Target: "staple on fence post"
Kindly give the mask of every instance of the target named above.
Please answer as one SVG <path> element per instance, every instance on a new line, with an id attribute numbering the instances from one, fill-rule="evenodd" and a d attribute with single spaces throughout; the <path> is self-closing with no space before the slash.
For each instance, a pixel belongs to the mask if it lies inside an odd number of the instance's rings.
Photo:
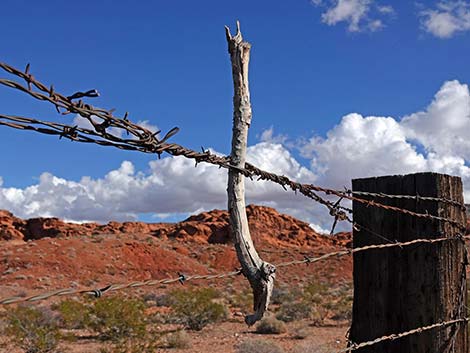
<path id="1" fill-rule="evenodd" d="M 360 225 L 353 233 L 353 248 L 383 243 L 384 239 L 375 235 L 379 234 L 394 242 L 403 242 L 421 238 L 435 239 L 443 237 L 452 238 L 448 241 L 400 248 L 391 248 L 386 251 L 374 250 L 354 254 L 354 293 L 353 316 L 349 339 L 352 344 L 358 344 L 378 337 L 399 333 L 440 322 L 464 318 L 466 314 L 466 260 L 465 245 L 460 237 L 465 228 L 466 217 L 464 209 L 453 204 L 433 200 L 397 198 L 381 198 L 381 203 L 417 212 L 452 219 L 458 223 L 452 223 L 437 219 L 418 218 L 411 215 L 353 202 L 353 221 Z M 453 200 L 463 205 L 463 191 L 461 178 L 435 173 L 419 173 L 409 175 L 359 179 L 353 180 L 353 190 L 394 195 L 420 195 Z M 358 349 L 362 353 L 410 353 L 441 352 L 468 353 L 467 321 L 456 324 Z M 371 201 L 374 196 L 363 196 Z"/>

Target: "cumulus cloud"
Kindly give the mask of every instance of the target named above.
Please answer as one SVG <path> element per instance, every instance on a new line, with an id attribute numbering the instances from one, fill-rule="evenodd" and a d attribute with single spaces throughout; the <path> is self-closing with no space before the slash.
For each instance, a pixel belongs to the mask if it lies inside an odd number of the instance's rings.
<path id="1" fill-rule="evenodd" d="M 260 141 L 281 144 L 285 144 L 288 139 L 287 135 L 280 134 L 276 134 L 275 135 L 273 126 L 269 127 L 271 128 L 265 130 L 261 133 L 259 137 Z"/>
<path id="2" fill-rule="evenodd" d="M 368 175 L 369 176 L 412 172 L 425 167 L 425 158 L 416 152 L 415 148 L 406 141 L 405 131 L 395 119 L 388 117 L 364 117 L 359 114 L 354 113 L 343 117 L 341 123 L 328 132 L 326 138 L 314 137 L 302 146 L 301 151 L 304 156 L 311 159 L 312 169 L 317 171 L 323 182 L 338 187 L 346 186 L 350 179 Z"/>
<path id="3" fill-rule="evenodd" d="M 459 32 L 462 32 L 470 30 L 470 3 L 466 1 L 458 0 L 449 1 L 444 1 L 438 2 L 434 8 L 428 8 L 420 12 L 422 28 L 426 31 L 439 38 L 443 39 L 452 37 Z"/>
<path id="4" fill-rule="evenodd" d="M 324 136 L 314 136 L 298 144 L 301 155 L 309 161 L 309 167 L 303 166 L 292 154 L 285 136 L 276 136 L 271 127 L 260 135 L 262 141 L 249 147 L 247 153 L 248 161 L 266 170 L 285 175 L 300 182 L 317 184 L 335 188 L 349 187 L 352 178 L 430 171 L 462 176 L 464 183 L 466 200 L 470 200 L 470 141 L 470 92 L 468 86 L 457 81 L 448 81 L 443 84 L 425 109 L 405 116 L 400 119 L 381 116 L 364 116 L 358 113 L 348 114 Z M 9 209 L 20 217 L 53 216 L 75 221 L 90 220 L 104 222 L 111 220 L 136 220 L 142 213 L 164 217 L 177 215 L 181 216 L 215 208 L 226 208 L 226 193 L 227 171 L 201 162 L 196 169 L 193 161 L 180 157 L 169 157 L 150 162 L 146 171 L 137 171 L 131 162 L 125 161 L 118 167 L 100 178 L 83 177 L 77 181 L 68 180 L 45 172 L 40 177 L 38 183 L 21 189 L 9 187 L 0 179 L 0 208 Z M 269 206 L 308 222 L 314 229 L 329 230 L 332 222 L 325 208 L 304 197 L 285 190 L 276 184 L 246 180 L 247 202 Z"/>
<path id="5" fill-rule="evenodd" d="M 367 31 L 376 31 L 384 27 L 383 17 L 394 14 L 394 9 L 389 5 L 379 5 L 374 2 L 374 0 L 334 0 L 328 1 L 312 0 L 312 3 L 316 6 L 325 8 L 325 12 L 321 16 L 323 22 L 331 26 L 341 22 L 344 22 L 348 24 L 347 30 L 351 32 Z"/>
<path id="6" fill-rule="evenodd" d="M 389 117 L 362 116 L 356 113 L 346 115 L 337 126 L 330 130 L 325 138 L 314 136 L 299 147 L 303 156 L 311 159 L 311 169 L 315 171 L 318 182 L 336 187 L 348 186 L 350 179 L 362 177 L 430 171 L 462 176 L 465 185 L 470 185 L 470 169 L 467 164 L 470 159 L 470 144 L 468 140 L 470 133 L 470 95 L 468 86 L 457 81 L 448 81 L 443 85 L 425 110 L 405 116 L 400 121 Z M 470 186 L 464 190 L 466 199 L 470 199 Z"/>
<path id="7" fill-rule="evenodd" d="M 128 161 L 124 161 L 119 168 L 111 171 L 102 178 L 83 177 L 80 181 L 66 180 L 46 172 L 41 175 L 37 184 L 22 189 L 5 187 L 0 187 L 0 208 L 8 209 L 17 215 L 25 218 L 43 216 L 53 216 L 76 221 L 90 220 L 105 222 L 112 219 L 121 220 L 136 220 L 141 213 L 169 215 L 174 213 L 183 214 L 195 213 L 214 208 L 226 208 L 227 171 L 201 162 L 196 169 L 193 161 L 180 157 L 169 157 L 149 162 L 149 170 L 145 172 L 135 170 L 134 165 Z M 315 179 L 312 172 L 298 163 L 286 149 L 279 144 L 262 142 L 248 148 L 248 160 L 264 169 L 279 173 L 304 182 L 311 182 Z M 286 192 L 282 187 L 266 182 L 258 182 L 247 180 L 246 185 L 248 202 L 267 205 L 283 210 L 299 208 L 306 208 L 307 203 L 302 197 L 291 192 Z"/>
<path id="8" fill-rule="evenodd" d="M 468 86 L 455 80 L 446 82 L 435 96 L 433 102 L 429 105 L 425 111 L 412 114 L 406 117 L 401 121 L 401 125 L 405 130 L 407 136 L 423 145 L 428 151 L 433 152 L 443 156 L 445 155 L 460 156 L 470 161 L 470 96 Z"/>

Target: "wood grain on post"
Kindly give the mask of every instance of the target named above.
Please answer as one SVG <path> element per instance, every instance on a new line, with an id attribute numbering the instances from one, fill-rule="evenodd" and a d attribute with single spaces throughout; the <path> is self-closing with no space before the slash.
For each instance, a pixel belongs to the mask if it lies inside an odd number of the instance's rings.
<path id="1" fill-rule="evenodd" d="M 453 239 L 443 243 L 417 245 L 412 247 L 368 251 L 354 254 L 354 292 L 353 317 L 349 340 L 354 343 L 360 343 L 380 337 L 466 316 L 466 255 L 464 242 L 460 239 Z M 359 227 L 353 233 L 353 247 L 358 247 L 387 242 L 371 232 L 378 233 L 393 242 L 403 242 L 421 238 L 455 238 L 463 232 L 460 227 L 441 221 L 420 218 L 353 202 L 353 216 Z M 353 180 L 353 191 L 363 191 L 396 195 L 411 195 L 428 196 L 453 200 L 464 204 L 461 178 L 433 173 L 418 173 L 413 175 L 380 177 Z M 445 353 L 449 352 L 468 353 L 467 324 L 463 323 L 418 334 L 356 350 L 362 353 Z M 381 198 L 379 202 L 418 212 L 452 219 L 464 226 L 466 221 L 465 209 L 444 202 Z"/>
<path id="2" fill-rule="evenodd" d="M 244 176 L 234 168 L 230 168 L 228 174 L 228 206 L 233 237 L 237 255 L 242 267 L 242 272 L 247 278 L 252 288 L 254 296 L 254 314 L 246 316 L 245 321 L 249 326 L 262 318 L 269 304 L 275 277 L 275 267 L 267 262 L 262 261 L 255 249 L 250 234 L 246 212 Z M 252 116 L 248 77 L 248 69 L 251 45 L 243 40 L 238 20 L 237 22 L 237 33 L 232 37 L 229 27 L 225 27 L 229 53 L 231 59 L 234 88 L 233 107 L 233 128 L 231 156 L 231 163 L 234 167 L 245 168 L 248 129 L 250 125 Z"/>

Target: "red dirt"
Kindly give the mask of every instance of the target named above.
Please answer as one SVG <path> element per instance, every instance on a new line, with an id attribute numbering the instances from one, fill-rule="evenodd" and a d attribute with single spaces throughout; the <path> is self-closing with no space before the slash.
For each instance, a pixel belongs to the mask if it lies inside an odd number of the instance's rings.
<path id="1" fill-rule="evenodd" d="M 18 290 L 36 289 L 40 290 L 71 286 L 86 286 L 110 282 L 140 280 L 175 276 L 178 272 L 199 273 L 230 271 L 239 266 L 231 241 L 227 211 L 214 210 L 190 217 L 186 220 L 177 224 L 129 222 L 123 223 L 111 222 L 103 226 L 95 223 L 79 224 L 66 223 L 56 218 L 41 218 L 22 220 L 5 211 L 0 211 L 0 234 L 5 241 L 1 241 L 0 286 L 3 295 Z M 341 233 L 333 237 L 318 234 L 306 223 L 289 216 L 280 214 L 272 208 L 248 205 L 247 211 L 253 239 L 258 250 L 264 258 L 274 263 L 302 258 L 306 255 L 322 254 L 348 244 L 350 240 L 349 233 Z M 342 257 L 308 270 L 306 266 L 289 267 L 278 272 L 278 279 L 285 282 L 302 281 L 302 277 L 327 276 L 342 280 L 351 279 L 351 259 Z"/>
<path id="2" fill-rule="evenodd" d="M 104 225 L 94 223 L 82 224 L 67 223 L 55 218 L 41 218 L 22 220 L 5 211 L 0 211 L 0 297 L 35 294 L 56 289 L 73 287 L 78 288 L 87 287 L 100 288 L 110 283 L 119 283 L 150 279 L 175 278 L 180 272 L 188 275 L 226 272 L 240 267 L 231 241 L 228 223 L 228 215 L 226 211 L 215 210 L 190 217 L 185 221 L 174 224 L 163 223 L 149 224 L 138 222 L 110 222 Z M 274 264 L 310 256 L 316 256 L 339 249 L 350 243 L 350 233 L 341 233 L 332 237 L 318 234 L 306 223 L 289 216 L 280 214 L 272 208 L 248 205 L 247 211 L 253 239 L 261 257 Z M 284 267 L 278 270 L 276 283 L 292 286 L 311 281 L 350 282 L 352 275 L 352 259 L 346 256 L 308 265 Z M 247 282 L 242 275 L 232 278 L 215 281 L 193 281 L 189 285 L 215 286 L 222 290 L 231 288 L 238 290 L 249 288 Z M 241 338 L 247 330 L 241 322 L 224 331 L 228 323 L 216 328 L 222 336 L 227 334 L 227 342 L 232 348 L 221 352 L 233 352 L 233 345 L 240 339 L 233 335 L 238 332 Z M 213 334 L 206 329 L 200 334 L 192 334 L 194 345 L 200 352 L 218 343 L 207 338 Z M 128 290 L 128 294 L 161 291 L 181 285 L 177 283 L 172 285 Z M 291 342 L 286 347 L 296 344 Z"/>

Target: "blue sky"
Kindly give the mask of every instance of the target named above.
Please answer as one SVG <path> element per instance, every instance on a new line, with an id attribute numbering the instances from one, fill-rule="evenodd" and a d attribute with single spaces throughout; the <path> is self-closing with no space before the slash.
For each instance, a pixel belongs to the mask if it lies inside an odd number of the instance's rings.
<path id="1" fill-rule="evenodd" d="M 5 0 L 0 18 L 0 60 L 22 69 L 29 62 L 36 78 L 64 93 L 96 88 L 102 95 L 91 104 L 106 108 L 116 108 L 118 116 L 129 110 L 132 121 L 145 121 L 165 131 L 177 125 L 181 130 L 172 140 L 196 150 L 203 146 L 225 154 L 229 152 L 231 134 L 232 82 L 224 28 L 239 19 L 245 39 L 252 43 L 250 81 L 254 116 L 249 139 L 253 160 L 306 181 L 341 187 L 353 177 L 431 170 L 461 175 L 466 181 L 470 147 L 456 143 L 468 137 L 466 106 L 470 73 L 468 69 L 470 17 L 470 1 L 392 1 L 362 0 L 236 1 L 83 1 L 79 2 Z M 0 207 L 10 209 L 21 216 L 53 215 L 73 220 L 152 219 L 153 214 L 178 219 L 191 212 L 224 206 L 224 175 L 207 168 L 185 188 L 169 181 L 193 179 L 194 168 L 174 160 L 155 162 L 154 156 L 62 141 L 52 137 L 0 127 L 1 173 L 2 180 Z M 263 184 L 259 192 L 249 188 L 249 201 L 271 205 L 322 227 L 329 222 L 314 206 Z M 22 115 L 73 123 L 74 116 L 59 117 L 51 107 L 5 87 L 0 87 L 1 113 Z M 216 192 L 202 187 L 204 178 L 216 178 L 222 189 Z M 350 156 L 339 157 L 362 143 L 369 146 Z M 121 194 L 108 197 L 102 195 L 118 188 L 125 183 Z M 176 201 L 165 190 L 171 188 L 180 189 Z M 150 197 L 147 189 L 156 185 L 158 190 Z M 190 191 L 202 188 L 205 193 L 201 197 Z M 73 198 L 77 190 L 84 197 L 81 201 Z M 112 184 L 109 175 L 113 170 L 116 178 Z M 84 175 L 92 181 L 82 183 Z M 65 201 L 60 193 L 70 195 Z"/>

